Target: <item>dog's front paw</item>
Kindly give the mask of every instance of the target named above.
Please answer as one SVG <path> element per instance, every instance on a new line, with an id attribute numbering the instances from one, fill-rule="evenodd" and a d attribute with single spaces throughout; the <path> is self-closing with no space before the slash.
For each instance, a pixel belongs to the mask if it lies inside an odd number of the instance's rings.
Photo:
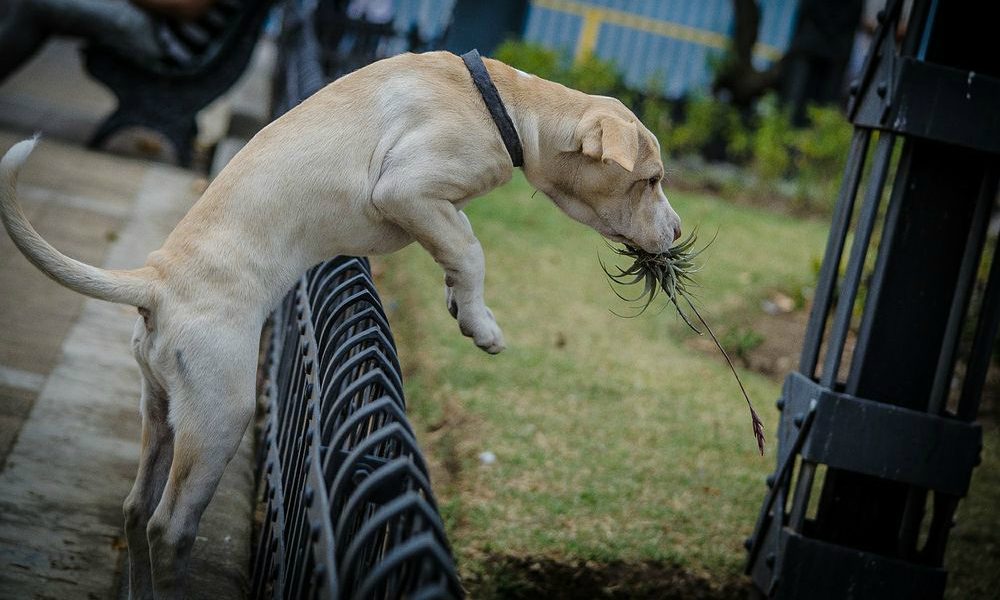
<path id="1" fill-rule="evenodd" d="M 459 326 L 462 334 L 473 339 L 474 343 L 480 348 L 490 354 L 497 354 L 505 349 L 505 345 L 502 332 L 491 311 L 483 306 L 483 310 L 468 317 L 459 310 L 458 315 Z"/>

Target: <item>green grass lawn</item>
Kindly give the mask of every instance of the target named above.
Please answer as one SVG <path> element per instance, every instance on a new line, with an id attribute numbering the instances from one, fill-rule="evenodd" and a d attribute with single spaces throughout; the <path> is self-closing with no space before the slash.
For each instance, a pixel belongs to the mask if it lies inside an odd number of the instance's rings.
<path id="1" fill-rule="evenodd" d="M 410 411 L 431 464 L 435 488 L 462 574 L 474 598 L 525 594 L 540 570 L 602 571 L 595 585 L 655 586 L 673 580 L 686 597 L 741 597 L 742 541 L 750 532 L 765 491 L 764 478 L 774 467 L 773 445 L 763 459 L 757 453 L 747 410 L 736 383 L 720 356 L 691 349 L 691 336 L 674 312 L 659 301 L 639 318 L 623 319 L 612 314 L 629 308 L 612 294 L 597 259 L 612 257 L 599 235 L 563 216 L 542 194 L 535 195 L 519 173 L 510 184 L 471 204 L 467 211 L 487 256 L 486 298 L 504 332 L 508 349 L 498 356 L 488 356 L 463 337 L 444 307 L 443 275 L 425 251 L 415 245 L 387 259 L 380 281 L 401 353 Z M 673 194 L 672 201 L 688 229 L 698 225 L 702 241 L 719 236 L 705 253 L 698 294 L 703 315 L 719 330 L 756 310 L 768 292 L 808 285 L 825 240 L 826 225 L 729 204 L 705 195 Z M 775 431 L 780 382 L 744 370 L 741 374 L 770 435 Z M 994 468 L 997 430 L 988 430 L 986 465 L 975 485 L 986 486 L 985 500 L 1000 498 L 1000 483 Z M 992 503 L 964 507 L 996 554 L 998 537 Z M 988 567 L 989 554 L 971 553 L 962 561 Z M 494 452 L 496 464 L 481 465 L 480 452 Z"/>

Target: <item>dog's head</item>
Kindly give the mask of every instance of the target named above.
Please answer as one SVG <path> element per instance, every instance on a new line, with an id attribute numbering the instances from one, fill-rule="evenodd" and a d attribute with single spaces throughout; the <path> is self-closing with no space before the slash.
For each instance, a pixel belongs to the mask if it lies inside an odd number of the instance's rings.
<path id="1" fill-rule="evenodd" d="M 680 218 L 670 205 L 661 187 L 664 170 L 659 145 L 654 135 L 617 99 L 591 95 L 592 102 L 576 124 L 566 123 L 567 130 L 551 139 L 548 148 L 540 148 L 543 159 L 532 179 L 568 216 L 592 228 L 613 241 L 626 242 L 652 253 L 665 252 L 681 234 Z"/>

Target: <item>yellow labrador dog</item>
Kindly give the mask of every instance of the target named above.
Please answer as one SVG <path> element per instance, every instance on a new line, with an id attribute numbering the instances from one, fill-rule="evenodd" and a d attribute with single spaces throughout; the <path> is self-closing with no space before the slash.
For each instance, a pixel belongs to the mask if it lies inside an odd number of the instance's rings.
<path id="1" fill-rule="evenodd" d="M 107 271 L 66 257 L 41 238 L 27 221 L 14 199 L 17 173 L 36 141 L 21 141 L 7 152 L 0 165 L 0 206 L 5 227 L 18 248 L 40 270 L 64 286 L 94 298 L 136 306 L 140 311 L 131 345 L 142 372 L 142 452 L 136 481 L 123 506 L 130 557 L 130 596 L 182 597 L 185 572 L 200 518 L 254 413 L 258 341 L 263 322 L 291 285 L 311 265 L 336 255 L 388 254 L 417 240 L 445 271 L 447 303 L 462 332 L 489 354 L 505 349 L 502 333 L 484 301 L 484 254 L 462 209 L 466 203 L 511 179 L 514 166 L 509 137 L 514 136 L 528 181 L 552 199 L 565 213 L 612 240 L 630 243 L 651 252 L 665 251 L 680 234 L 680 221 L 660 187 L 663 170 L 658 141 L 619 100 L 587 95 L 490 60 L 475 59 L 500 98 L 491 106 L 463 58 L 442 51 L 384 59 L 337 80 L 259 132 L 219 175 L 143 268 Z M 505 134 L 495 112 L 497 101 L 513 128 Z"/>

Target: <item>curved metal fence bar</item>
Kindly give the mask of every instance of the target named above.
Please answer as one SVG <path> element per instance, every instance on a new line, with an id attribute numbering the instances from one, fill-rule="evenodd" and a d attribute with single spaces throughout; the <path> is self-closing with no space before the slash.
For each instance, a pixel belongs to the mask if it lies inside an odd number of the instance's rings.
<path id="1" fill-rule="evenodd" d="M 399 366 L 392 336 L 365 258 L 340 257 L 316 266 L 303 276 L 275 313 L 265 363 L 266 375 L 263 391 L 265 410 L 259 462 L 263 491 L 263 519 L 254 567 L 253 598 L 459 598 L 463 596 L 423 459 L 406 416 Z"/>

